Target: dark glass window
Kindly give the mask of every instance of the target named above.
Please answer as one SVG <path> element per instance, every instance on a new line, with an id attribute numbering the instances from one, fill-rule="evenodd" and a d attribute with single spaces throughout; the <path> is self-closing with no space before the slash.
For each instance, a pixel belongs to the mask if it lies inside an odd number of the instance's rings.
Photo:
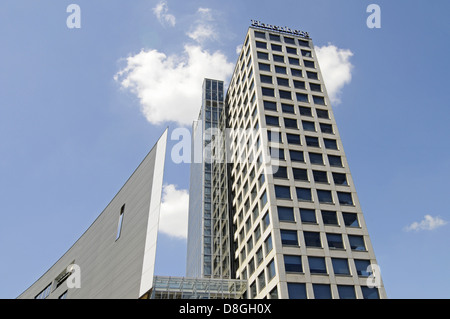
<path id="1" fill-rule="evenodd" d="M 279 122 L 278 117 L 276 117 L 267 115 L 265 116 L 266 122 L 266 124 L 269 125 L 275 126 L 279 126 Z"/>
<path id="2" fill-rule="evenodd" d="M 356 213 L 344 213 L 343 211 L 342 216 L 343 214 L 344 224 L 348 227 L 359 227 L 359 225 L 358 218 Z"/>
<path id="3" fill-rule="evenodd" d="M 378 289 L 374 288 L 371 288 L 366 286 L 362 286 L 361 288 L 364 300 L 365 299 L 379 299 L 379 294 Z"/>
<path id="4" fill-rule="evenodd" d="M 307 299 L 306 288 L 305 284 L 303 283 L 292 283 L 288 282 L 287 284 L 288 292 L 289 299 Z"/>
<path id="5" fill-rule="evenodd" d="M 269 71 L 270 73 L 271 69 L 269 64 L 262 63 L 257 64 L 259 65 L 259 69 L 262 71 Z"/>
<path id="6" fill-rule="evenodd" d="M 284 149 L 282 149 L 270 147 L 269 150 L 270 156 L 273 158 L 283 160 L 285 159 Z"/>
<path id="7" fill-rule="evenodd" d="M 338 225 L 337 214 L 335 211 L 330 211 L 322 210 L 321 212 L 323 223 L 326 225 Z"/>
<path id="8" fill-rule="evenodd" d="M 278 216 L 279 220 L 282 221 L 295 221 L 293 209 L 292 207 L 277 206 Z"/>
<path id="9" fill-rule="evenodd" d="M 294 180 L 301 181 L 308 181 L 308 176 L 307 171 L 306 169 L 296 168 L 292 168 L 293 172 Z"/>
<path id="10" fill-rule="evenodd" d="M 315 210 L 311 209 L 308 209 L 300 208 L 300 213 L 301 221 L 305 223 L 317 223 L 315 214 Z"/>
<path id="11" fill-rule="evenodd" d="M 314 61 L 306 60 L 304 60 L 304 63 L 305 67 L 311 68 L 315 68 L 315 64 Z"/>
<path id="12" fill-rule="evenodd" d="M 281 239 L 283 245 L 298 246 L 298 244 L 297 231 L 293 230 L 285 230 L 281 229 L 280 231 Z"/>
<path id="13" fill-rule="evenodd" d="M 270 40 L 275 41 L 280 41 L 281 43 L 280 35 L 274 34 L 269 33 L 269 36 Z"/>
<path id="14" fill-rule="evenodd" d="M 300 46 L 309 47 L 309 41 L 303 40 L 298 39 L 298 43 Z"/>
<path id="15" fill-rule="evenodd" d="M 273 51 L 277 51 L 281 52 L 282 50 L 282 46 L 277 44 L 271 44 L 271 47 Z"/>
<path id="16" fill-rule="evenodd" d="M 307 72 L 307 76 L 309 79 L 313 79 L 318 80 L 318 76 L 317 72 L 307 71 L 306 74 Z"/>
<path id="17" fill-rule="evenodd" d="M 309 153 L 309 156 L 311 164 L 316 164 L 323 165 L 323 159 L 322 154 L 316 153 Z"/>
<path id="18" fill-rule="evenodd" d="M 314 104 L 323 105 L 325 105 L 325 102 L 324 97 L 318 96 L 314 96 L 313 94 L 313 98 Z M 311 87 L 311 84 L 310 85 Z M 311 88 L 312 90 L 312 87 Z"/>
<path id="19" fill-rule="evenodd" d="M 269 96 L 273 97 L 275 96 L 274 89 L 270 88 L 268 88 L 262 87 L 262 94 L 265 96 Z"/>
<path id="20" fill-rule="evenodd" d="M 331 191 L 325 190 L 317 190 L 318 199 L 320 203 L 333 203 L 333 201 Z"/>
<path id="21" fill-rule="evenodd" d="M 330 166 L 337 167 L 341 167 L 343 166 L 342 161 L 340 156 L 330 155 L 328 155 L 328 159 L 330 164 Z"/>
<path id="22" fill-rule="evenodd" d="M 363 236 L 357 235 L 348 235 L 348 237 L 351 249 L 353 250 L 360 251 L 365 251 L 366 249 L 364 240 Z"/>
<path id="23" fill-rule="evenodd" d="M 308 95 L 303 93 L 296 93 L 296 95 L 297 101 L 302 102 L 309 102 Z"/>
<path id="24" fill-rule="evenodd" d="M 341 299 L 356 299 L 356 296 L 354 286 L 350 285 L 337 285 L 338 292 L 340 300 Z"/>
<path id="25" fill-rule="evenodd" d="M 325 261 L 325 258 L 323 257 L 313 257 L 309 256 L 308 259 L 310 270 L 311 273 L 314 274 L 326 274 L 327 272 Z"/>
<path id="26" fill-rule="evenodd" d="M 291 44 L 295 44 L 295 39 L 293 38 L 288 37 L 284 36 L 284 39 L 285 43 Z"/>
<path id="27" fill-rule="evenodd" d="M 279 91 L 280 98 L 287 99 L 291 100 L 292 98 L 291 92 L 290 91 L 280 90 Z"/>
<path id="28" fill-rule="evenodd" d="M 286 74 L 287 73 L 286 71 L 286 67 L 280 66 L 275 66 L 275 69 L 276 73 L 282 74 Z"/>
<path id="29" fill-rule="evenodd" d="M 319 232 L 312 232 L 304 231 L 303 234 L 304 234 L 305 244 L 308 247 L 322 247 L 321 241 L 320 234 Z"/>
<path id="30" fill-rule="evenodd" d="M 316 109 L 317 117 L 320 118 L 329 119 L 329 115 L 328 110 L 318 109 Z"/>
<path id="31" fill-rule="evenodd" d="M 267 44 L 266 42 L 256 41 L 256 47 L 259 48 L 267 49 Z"/>
<path id="32" fill-rule="evenodd" d="M 313 284 L 314 298 L 317 299 L 332 299 L 330 284 Z"/>
<path id="33" fill-rule="evenodd" d="M 338 197 L 340 205 L 354 205 L 351 193 L 343 192 L 337 192 Z"/>
<path id="34" fill-rule="evenodd" d="M 291 199 L 290 188 L 289 186 L 285 186 L 275 185 L 275 190 L 276 198 L 285 199 Z"/>
<path id="35" fill-rule="evenodd" d="M 294 54 L 297 55 L 297 49 L 293 47 L 288 47 L 287 45 L 286 50 L 286 52 L 290 54 Z"/>
<path id="36" fill-rule="evenodd" d="M 315 132 L 316 131 L 315 124 L 314 122 L 306 121 L 302 121 L 302 125 L 304 130 L 307 131 L 311 131 Z"/>
<path id="37" fill-rule="evenodd" d="M 268 53 L 258 51 L 257 54 L 257 58 L 260 59 L 265 60 L 269 60 L 269 56 Z"/>
<path id="38" fill-rule="evenodd" d="M 348 264 L 348 260 L 344 258 L 332 258 L 332 262 L 334 273 L 338 275 L 350 275 L 350 272 Z"/>
<path id="39" fill-rule="evenodd" d="M 264 109 L 266 110 L 270 110 L 277 111 L 277 106 L 276 102 L 264 101 Z"/>
<path id="40" fill-rule="evenodd" d="M 254 31 L 254 33 L 256 38 L 261 38 L 265 39 L 266 37 L 264 32 Z"/>
<path id="41" fill-rule="evenodd" d="M 271 84 L 273 83 L 272 80 L 272 76 L 262 75 L 261 73 L 260 78 L 261 82 L 263 83 L 267 83 Z"/>
<path id="42" fill-rule="evenodd" d="M 289 57 L 288 60 L 289 60 L 289 64 L 294 65 L 300 65 L 300 63 L 299 59 L 291 57 Z"/>
<path id="43" fill-rule="evenodd" d="M 310 57 L 312 56 L 311 51 L 305 50 L 301 50 L 301 52 L 302 56 L 306 57 Z"/>
<path id="44" fill-rule="evenodd" d="M 278 166 L 276 172 L 273 173 L 273 176 L 276 178 L 288 178 L 287 173 L 287 167 L 282 166 Z"/>
<path id="45" fill-rule="evenodd" d="M 273 54 L 273 59 L 275 62 L 279 62 L 284 63 L 284 56 L 280 55 Z"/>
<path id="46" fill-rule="evenodd" d="M 295 69 L 291 68 L 291 72 L 292 76 L 300 77 L 304 76 L 302 74 L 302 71 L 298 69 Z"/>
<path id="47" fill-rule="evenodd" d="M 300 135 L 288 133 L 286 134 L 288 143 L 289 144 L 301 145 L 300 136 Z"/>
<path id="48" fill-rule="evenodd" d="M 317 137 L 309 136 L 305 136 L 306 142 L 307 145 L 309 146 L 316 147 L 320 147 L 318 138 Z"/>
<path id="49" fill-rule="evenodd" d="M 287 104 L 282 103 L 282 112 L 285 113 L 295 114 L 294 107 L 293 105 Z"/>
<path id="50" fill-rule="evenodd" d="M 333 134 L 334 134 L 332 125 L 331 124 L 319 123 L 320 127 L 322 133 Z"/>
<path id="51" fill-rule="evenodd" d="M 368 260 L 362 260 L 356 259 L 354 260 L 356 269 L 358 276 L 360 276 L 367 277 L 371 275 L 371 272 L 368 272 L 367 270 L 370 265 L 370 261 Z"/>
<path id="52" fill-rule="evenodd" d="M 289 80 L 285 78 L 277 78 L 277 84 L 281 86 L 285 86 L 289 87 L 290 86 L 289 84 Z M 291 94 L 289 91 L 289 99 L 291 99 Z"/>
<path id="53" fill-rule="evenodd" d="M 331 249 L 344 249 L 344 247 L 341 234 L 337 234 L 327 233 L 327 237 L 328 247 Z"/>
<path id="54" fill-rule="evenodd" d="M 333 139 L 326 139 L 325 137 L 324 141 L 325 147 L 328 149 L 332 149 L 336 150 L 338 149 L 337 145 L 337 141 Z"/>
<path id="55" fill-rule="evenodd" d="M 310 201 L 312 200 L 311 189 L 307 188 L 301 188 L 297 187 L 296 190 L 297 197 L 299 201 Z"/>
<path id="56" fill-rule="evenodd" d="M 289 150 L 291 161 L 296 162 L 304 162 L 304 156 L 302 151 Z"/>
<path id="57" fill-rule="evenodd" d="M 337 173 L 333 172 L 332 175 L 333 175 L 334 183 L 337 185 L 342 185 L 347 186 L 348 184 L 347 180 L 346 175 L 345 173 Z"/>
<path id="58" fill-rule="evenodd" d="M 320 84 L 310 83 L 309 83 L 311 91 L 322 92 L 322 89 Z M 316 98 L 314 95 L 314 100 L 317 105 L 315 98 Z"/>
<path id="59" fill-rule="evenodd" d="M 297 120 L 296 119 L 284 118 L 284 123 L 286 128 L 292 128 L 296 129 L 298 128 L 297 124 Z"/>
<path id="60" fill-rule="evenodd" d="M 284 259 L 285 269 L 286 272 L 295 272 L 299 273 L 303 272 L 301 256 L 293 255 L 284 255 Z"/>
<path id="61" fill-rule="evenodd" d="M 299 106 L 299 110 L 301 115 L 306 116 L 312 116 L 312 113 L 311 108 L 307 107 Z"/>
<path id="62" fill-rule="evenodd" d="M 294 83 L 294 87 L 298 89 L 305 89 L 305 82 L 303 81 L 294 80 L 293 83 Z"/>
<path id="63" fill-rule="evenodd" d="M 314 181 L 317 183 L 329 183 L 328 180 L 327 172 L 325 171 L 317 171 L 313 170 Z"/>

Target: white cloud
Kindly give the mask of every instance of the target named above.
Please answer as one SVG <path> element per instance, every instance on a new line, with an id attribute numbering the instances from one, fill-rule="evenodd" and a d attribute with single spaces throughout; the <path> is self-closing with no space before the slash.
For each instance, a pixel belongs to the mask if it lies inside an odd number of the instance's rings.
<path id="1" fill-rule="evenodd" d="M 188 238 L 187 237 L 188 214 L 189 198 L 188 190 L 181 189 L 177 189 L 175 185 L 171 184 L 163 185 L 162 203 L 161 203 L 159 227 L 159 231 L 173 237 L 184 239 Z"/>
<path id="2" fill-rule="evenodd" d="M 156 5 L 156 7 L 152 9 L 154 13 L 160 22 L 161 24 L 165 25 L 166 23 L 173 27 L 176 23 L 176 19 L 174 15 L 168 13 L 169 10 L 168 7 L 167 1 L 163 0 Z"/>
<path id="3" fill-rule="evenodd" d="M 197 11 L 198 18 L 197 19 L 191 28 L 191 31 L 187 32 L 187 35 L 192 39 L 199 43 L 203 43 L 207 40 L 218 40 L 215 24 L 214 26 L 214 20 L 212 10 L 208 8 L 199 8 Z"/>
<path id="4" fill-rule="evenodd" d="M 314 47 L 319 61 L 320 67 L 322 73 L 329 97 L 332 103 L 336 105 L 341 103 L 341 97 L 343 86 L 350 83 L 352 78 L 352 73 L 353 66 L 350 61 L 350 59 L 354 54 L 348 49 L 341 49 L 331 44 L 326 45 L 328 46 Z"/>
<path id="5" fill-rule="evenodd" d="M 423 220 L 419 222 L 414 222 L 406 227 L 405 228 L 406 231 L 412 231 L 429 230 L 433 230 L 439 227 L 443 226 L 447 224 L 447 221 L 444 220 L 439 217 L 438 216 L 434 217 L 430 215 L 425 215 Z"/>
<path id="6" fill-rule="evenodd" d="M 185 45 L 183 55 L 172 55 L 168 56 L 156 50 L 143 50 L 137 54 L 127 58 L 127 66 L 116 74 L 114 78 L 121 84 L 122 88 L 128 89 L 139 97 L 142 111 L 148 121 L 153 124 L 160 124 L 166 121 L 172 121 L 184 126 L 189 126 L 197 118 L 201 103 L 203 78 L 211 78 L 225 81 L 232 74 L 234 67 L 233 63 L 228 62 L 226 56 L 220 52 L 210 53 L 199 46 Z"/>

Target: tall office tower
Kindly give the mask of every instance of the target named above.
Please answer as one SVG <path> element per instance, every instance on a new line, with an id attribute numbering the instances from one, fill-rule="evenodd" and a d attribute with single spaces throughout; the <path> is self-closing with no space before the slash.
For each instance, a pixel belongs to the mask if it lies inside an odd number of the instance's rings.
<path id="1" fill-rule="evenodd" d="M 328 96 L 311 39 L 305 32 L 272 26 L 253 21 L 248 31 L 228 89 L 226 99 L 227 125 L 231 130 L 230 139 L 231 143 L 230 200 L 233 228 L 235 278 L 248 280 L 248 298 L 387 298 L 381 279 L 378 287 L 372 288 L 372 277 L 369 266 L 375 268 L 377 263 Z"/>
<path id="2" fill-rule="evenodd" d="M 191 165 L 189 209 L 187 255 L 186 275 L 190 278 L 225 278 L 229 277 L 230 250 L 218 246 L 222 239 L 221 233 L 214 231 L 214 227 L 221 230 L 228 227 L 227 202 L 224 202 L 225 190 L 219 193 L 219 188 L 215 191 L 216 201 L 215 209 L 213 205 L 212 181 L 213 169 L 213 155 L 214 137 L 218 129 L 220 117 L 224 121 L 222 114 L 224 109 L 224 86 L 223 81 L 205 79 L 203 85 L 203 93 L 202 104 L 198 119 L 193 123 L 192 132 L 192 142 L 193 148 Z M 230 237 L 224 234 L 224 240 Z M 219 172 L 219 165 L 215 170 Z M 222 166 L 221 171 L 226 171 Z M 218 183 L 217 188 L 222 184 Z"/>

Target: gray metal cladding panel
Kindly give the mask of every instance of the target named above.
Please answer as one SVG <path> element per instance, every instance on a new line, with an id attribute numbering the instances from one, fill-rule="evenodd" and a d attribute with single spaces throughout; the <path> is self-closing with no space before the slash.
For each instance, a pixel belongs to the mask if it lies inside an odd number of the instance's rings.
<path id="1" fill-rule="evenodd" d="M 49 283 L 53 283 L 56 277 L 73 262 L 80 267 L 81 281 L 81 287 L 68 289 L 66 283 L 53 290 L 48 297 L 49 299 L 58 298 L 64 291 L 68 290 L 67 298 L 139 298 L 139 292 L 143 267 L 143 263 L 152 190 L 156 156 L 158 149 L 157 144 L 155 146 L 104 210 L 82 236 L 78 240 L 47 272 L 17 298 L 33 298 L 41 292 Z M 121 208 L 125 204 L 121 234 L 116 241 L 116 236 Z"/>

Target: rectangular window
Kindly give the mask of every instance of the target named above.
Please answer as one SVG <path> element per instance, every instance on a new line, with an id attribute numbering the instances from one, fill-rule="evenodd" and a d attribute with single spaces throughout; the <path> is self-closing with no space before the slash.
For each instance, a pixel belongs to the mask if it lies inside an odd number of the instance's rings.
<path id="1" fill-rule="evenodd" d="M 280 35 L 276 34 L 273 34 L 269 33 L 269 36 L 270 40 L 274 41 L 278 41 L 281 42 Z"/>
<path id="2" fill-rule="evenodd" d="M 317 299 L 332 299 L 331 289 L 329 284 L 313 284 L 314 298 Z"/>
<path id="3" fill-rule="evenodd" d="M 269 281 L 273 278 L 274 278 L 276 274 L 275 263 L 273 259 L 268 265 L 267 268 L 268 281 Z"/>
<path id="4" fill-rule="evenodd" d="M 293 230 L 285 230 L 281 229 L 280 232 L 281 237 L 282 245 L 297 246 L 298 246 L 298 244 L 297 231 Z"/>
<path id="5" fill-rule="evenodd" d="M 262 87 L 262 92 L 263 96 L 268 96 L 273 97 L 275 96 L 274 89 L 270 88 Z"/>
<path id="6" fill-rule="evenodd" d="M 365 286 L 361 286 L 361 288 L 364 300 L 365 299 L 379 299 L 379 294 L 378 289 Z"/>
<path id="7" fill-rule="evenodd" d="M 320 84 L 310 83 L 309 83 L 311 91 L 322 92 L 321 86 Z M 316 96 L 313 96 L 315 103 L 318 104 L 315 100 Z"/>
<path id="8" fill-rule="evenodd" d="M 282 221 L 295 222 L 293 207 L 291 207 L 277 206 L 278 215 L 279 221 Z"/>
<path id="9" fill-rule="evenodd" d="M 281 86 L 285 86 L 289 87 L 290 86 L 289 84 L 289 80 L 285 78 L 279 78 L 278 76 L 277 80 L 277 84 Z M 291 99 L 291 95 L 289 91 L 289 99 Z"/>
<path id="10" fill-rule="evenodd" d="M 270 72 L 271 71 L 270 66 L 269 64 L 261 63 L 257 64 L 259 65 L 259 69 L 262 71 L 266 71 Z"/>
<path id="11" fill-rule="evenodd" d="M 269 130 L 267 131 L 268 137 L 268 141 L 271 142 L 278 143 L 282 143 L 282 137 L 280 132 L 278 132 Z"/>
<path id="12" fill-rule="evenodd" d="M 273 248 L 273 246 L 271 236 L 270 234 L 264 242 L 265 252 L 266 257 Z"/>
<path id="13" fill-rule="evenodd" d="M 313 232 L 303 231 L 305 242 L 306 247 L 312 247 L 321 248 L 322 246 L 321 242 L 320 233 L 318 232 Z"/>
<path id="14" fill-rule="evenodd" d="M 268 53 L 264 52 L 262 52 L 258 51 L 257 54 L 257 58 L 263 60 L 269 60 L 269 56 Z"/>
<path id="15" fill-rule="evenodd" d="M 293 38 L 284 36 L 284 39 L 285 43 L 292 44 L 296 45 L 295 44 L 295 39 Z"/>
<path id="16" fill-rule="evenodd" d="M 325 261 L 325 258 L 323 257 L 313 257 L 309 256 L 308 259 L 310 270 L 311 274 L 326 274 L 327 272 Z"/>
<path id="17" fill-rule="evenodd" d="M 312 201 L 311 190 L 312 189 L 306 188 L 301 188 L 297 187 L 296 190 L 297 195 L 297 199 L 300 201 Z"/>
<path id="18" fill-rule="evenodd" d="M 299 59 L 291 57 L 289 57 L 288 60 L 289 60 L 289 64 L 294 65 L 300 65 L 300 63 Z"/>
<path id="19" fill-rule="evenodd" d="M 263 218 L 262 221 L 263 231 L 265 231 L 270 224 L 270 218 L 269 213 L 266 213 Z"/>
<path id="20" fill-rule="evenodd" d="M 309 181 L 307 171 L 306 169 L 296 168 L 292 168 L 293 172 L 294 180 L 299 181 Z"/>
<path id="21" fill-rule="evenodd" d="M 319 171 L 313 170 L 314 181 L 317 183 L 329 183 L 328 181 L 327 172 L 325 171 Z"/>
<path id="22" fill-rule="evenodd" d="M 351 193 L 343 192 L 337 192 L 338 197 L 340 205 L 349 205 L 353 206 L 354 205 Z"/>
<path id="23" fill-rule="evenodd" d="M 261 82 L 264 83 L 272 84 L 273 83 L 272 80 L 272 76 L 264 75 L 261 74 L 260 77 Z"/>
<path id="24" fill-rule="evenodd" d="M 321 212 L 322 218 L 324 225 L 338 225 L 337 215 L 335 211 L 330 211 L 322 210 Z"/>
<path id="25" fill-rule="evenodd" d="M 289 186 L 285 186 L 275 185 L 275 192 L 276 198 L 283 199 L 291 199 L 290 187 Z"/>
<path id="26" fill-rule="evenodd" d="M 298 44 L 301 46 L 305 47 L 309 47 L 309 41 L 305 40 L 302 40 L 298 39 Z"/>
<path id="27" fill-rule="evenodd" d="M 344 249 L 344 247 L 342 239 L 342 235 L 340 234 L 326 233 L 327 237 L 328 247 L 331 249 Z"/>
<path id="28" fill-rule="evenodd" d="M 307 77 L 310 79 L 318 80 L 318 76 L 317 72 L 307 71 L 306 74 L 307 72 Z"/>
<path id="29" fill-rule="evenodd" d="M 305 136 L 305 138 L 307 146 L 316 147 L 320 147 L 319 143 L 319 139 L 317 137 L 309 136 Z"/>
<path id="30" fill-rule="evenodd" d="M 298 89 L 305 89 L 305 82 L 296 80 L 295 80 L 292 82 L 294 83 L 294 87 Z"/>
<path id="31" fill-rule="evenodd" d="M 337 173 L 333 172 L 332 174 L 333 176 L 334 182 L 337 186 L 338 185 L 348 186 L 347 178 L 345 173 Z"/>
<path id="32" fill-rule="evenodd" d="M 293 105 L 282 103 L 282 112 L 284 113 L 295 114 L 294 107 Z"/>
<path id="33" fill-rule="evenodd" d="M 289 299 L 307 299 L 306 286 L 304 283 L 292 283 L 288 282 L 287 284 L 288 292 Z"/>
<path id="34" fill-rule="evenodd" d="M 302 56 L 306 57 L 310 57 L 312 56 L 311 51 L 307 50 L 301 50 L 301 52 Z"/>
<path id="35" fill-rule="evenodd" d="M 316 219 L 315 210 L 311 209 L 308 209 L 300 208 L 300 213 L 301 221 L 304 223 L 312 223 L 316 224 L 317 223 Z"/>
<path id="36" fill-rule="evenodd" d="M 256 47 L 258 48 L 267 49 L 267 44 L 266 42 L 256 41 Z"/>
<path id="37" fill-rule="evenodd" d="M 284 63 L 284 56 L 280 55 L 273 54 L 273 60 L 276 62 Z"/>
<path id="38" fill-rule="evenodd" d="M 356 299 L 356 296 L 354 286 L 350 285 L 337 285 L 338 292 L 340 300 L 341 299 Z"/>
<path id="39" fill-rule="evenodd" d="M 293 47 L 286 46 L 286 51 L 287 53 L 297 55 L 297 49 Z"/>
<path id="40" fill-rule="evenodd" d="M 333 128 L 331 124 L 319 123 L 320 127 L 322 133 L 333 134 L 334 134 Z"/>
<path id="41" fill-rule="evenodd" d="M 286 133 L 287 139 L 288 144 L 301 145 L 300 135 L 296 134 L 288 133 Z"/>
<path id="42" fill-rule="evenodd" d="M 119 238 L 121 234 L 123 223 L 124 213 L 125 207 L 125 203 L 121 208 L 119 218 L 117 230 L 116 236 L 116 240 L 119 239 Z"/>
<path id="43" fill-rule="evenodd" d="M 284 123 L 286 128 L 289 128 L 298 129 L 297 121 L 296 119 L 284 118 Z"/>
<path id="44" fill-rule="evenodd" d="M 258 38 L 266 39 L 265 33 L 264 32 L 254 31 L 255 37 Z"/>
<path id="45" fill-rule="evenodd" d="M 277 106 L 276 102 L 267 101 L 263 101 L 265 111 L 266 110 L 277 111 Z"/>
<path id="46" fill-rule="evenodd" d="M 329 114 L 327 110 L 320 109 L 316 109 L 317 116 L 318 118 L 329 119 Z"/>
<path id="47" fill-rule="evenodd" d="M 360 251 L 366 251 L 365 243 L 364 241 L 364 237 L 359 235 L 348 235 L 348 237 L 351 249 L 353 250 Z"/>
<path id="48" fill-rule="evenodd" d="M 358 276 L 367 277 L 371 275 L 371 273 L 367 271 L 367 270 L 370 265 L 370 261 L 368 260 L 362 260 L 356 259 L 354 260 L 355 264 L 357 273 Z"/>
<path id="49" fill-rule="evenodd" d="M 325 190 L 317 190 L 318 199 L 320 203 L 333 203 L 333 200 L 331 191 Z"/>
<path id="50" fill-rule="evenodd" d="M 283 160 L 285 159 L 284 153 L 284 149 L 282 149 L 270 147 L 269 150 L 270 155 L 271 157 L 276 159 Z"/>
<path id="51" fill-rule="evenodd" d="M 279 94 L 280 98 L 285 99 L 292 100 L 292 96 L 290 91 L 280 90 L 279 89 Z"/>
<path id="52" fill-rule="evenodd" d="M 325 102 L 324 97 L 318 96 L 314 96 L 313 94 L 313 98 L 314 104 L 323 105 L 325 105 Z M 311 84 L 310 85 L 311 87 Z M 320 85 L 319 86 L 320 88 Z"/>
<path id="53" fill-rule="evenodd" d="M 292 76 L 301 77 L 303 77 L 302 72 L 301 70 L 297 69 L 295 69 L 291 68 L 291 72 Z"/>
<path id="54" fill-rule="evenodd" d="M 324 138 L 324 140 L 325 148 L 329 149 L 338 150 L 337 141 L 333 139 L 328 139 Z"/>
<path id="55" fill-rule="evenodd" d="M 309 102 L 308 95 L 303 93 L 296 93 L 296 95 L 297 101 L 301 102 L 305 102 L 307 103 Z"/>
<path id="56" fill-rule="evenodd" d="M 314 61 L 306 60 L 302 61 L 304 62 L 305 67 L 311 68 L 315 68 L 315 64 Z"/>
<path id="57" fill-rule="evenodd" d="M 278 117 L 266 115 L 265 117 L 266 123 L 266 125 L 277 126 L 279 126 L 279 121 Z"/>
<path id="58" fill-rule="evenodd" d="M 307 107 L 299 106 L 299 110 L 301 115 L 303 116 L 307 116 L 312 117 L 312 113 L 311 108 Z"/>
<path id="59" fill-rule="evenodd" d="M 282 46 L 277 44 L 273 44 L 272 42 L 271 47 L 273 51 L 277 51 L 281 52 L 282 50 Z"/>
<path id="60" fill-rule="evenodd" d="M 275 172 L 273 173 L 273 177 L 278 178 L 283 178 L 287 179 L 288 178 L 287 173 L 287 167 L 282 166 L 278 166 Z"/>
<path id="61" fill-rule="evenodd" d="M 316 131 L 315 124 L 314 122 L 306 121 L 302 121 L 302 125 L 304 130 L 307 131 L 317 132 Z"/>
<path id="62" fill-rule="evenodd" d="M 345 226 L 350 227 L 359 227 L 359 225 L 358 218 L 356 213 L 344 213 L 344 212 L 342 213 L 343 217 Z"/>
<path id="63" fill-rule="evenodd" d="M 328 155 L 328 161 L 329 159 L 330 166 L 337 167 L 343 167 L 342 160 L 340 156 L 332 155 Z"/>
<path id="64" fill-rule="evenodd" d="M 348 264 L 348 260 L 344 258 L 332 258 L 332 262 L 334 273 L 338 275 L 350 275 L 350 272 Z"/>
<path id="65" fill-rule="evenodd" d="M 290 158 L 292 162 L 304 162 L 304 156 L 302 151 L 289 150 L 290 156 Z"/>
<path id="66" fill-rule="evenodd" d="M 276 64 L 275 69 L 276 73 L 281 74 L 287 74 L 286 67 L 281 66 L 277 66 Z"/>
<path id="67" fill-rule="evenodd" d="M 285 271 L 288 272 L 301 273 L 303 272 L 301 256 L 293 255 L 284 255 L 283 258 L 284 256 Z"/>
<path id="68" fill-rule="evenodd" d="M 323 159 L 322 154 L 318 153 L 309 153 L 309 156 L 311 164 L 314 164 L 323 165 Z"/>

